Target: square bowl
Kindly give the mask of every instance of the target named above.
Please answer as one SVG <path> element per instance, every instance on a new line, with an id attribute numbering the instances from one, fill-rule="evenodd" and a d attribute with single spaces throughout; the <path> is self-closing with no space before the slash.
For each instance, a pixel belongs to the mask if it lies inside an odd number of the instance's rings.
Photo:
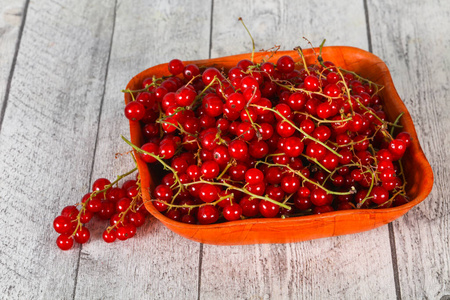
<path id="1" fill-rule="evenodd" d="M 272 243 L 288 243 L 360 232 L 370 230 L 386 224 L 398 218 L 427 197 L 433 187 L 433 175 L 432 170 L 420 146 L 410 114 L 396 91 L 389 71 L 385 63 L 379 57 L 358 48 L 336 46 L 322 48 L 322 55 L 325 60 L 332 61 L 335 65 L 354 72 L 384 87 L 380 92 L 384 109 L 388 120 L 394 120 L 400 113 L 404 113 L 400 121 L 404 131 L 410 132 L 412 139 L 412 144 L 407 150 L 402 161 L 407 184 L 406 189 L 410 202 L 397 207 L 372 209 L 357 209 L 337 211 L 316 215 L 312 215 L 284 218 L 257 218 L 205 225 L 195 225 L 182 223 L 169 219 L 155 209 L 151 201 L 150 192 L 158 181 L 157 174 L 136 154 L 137 163 L 140 174 L 143 200 L 148 211 L 168 228 L 174 232 L 184 237 L 198 242 L 219 245 L 234 245 Z M 192 63 L 204 67 L 215 67 L 226 71 L 235 66 L 241 59 L 250 59 L 251 54 L 237 55 L 206 60 L 192 61 L 185 61 L 185 65 Z M 130 90 L 136 90 L 141 88 L 143 80 L 153 76 L 160 77 L 169 75 L 167 64 L 161 64 L 148 69 L 133 77 L 126 87 Z M 144 142 L 139 122 L 130 121 L 131 142 L 140 147 Z M 289 55 L 297 61 L 301 59 L 296 51 L 280 51 L 270 57 L 269 61 L 276 63 L 277 59 L 284 55 Z M 314 63 L 319 49 L 306 49 L 304 54 L 308 64 Z M 268 52 L 255 53 L 254 61 L 258 62 L 270 56 Z M 125 93 L 125 104 L 132 100 L 129 93 Z"/>

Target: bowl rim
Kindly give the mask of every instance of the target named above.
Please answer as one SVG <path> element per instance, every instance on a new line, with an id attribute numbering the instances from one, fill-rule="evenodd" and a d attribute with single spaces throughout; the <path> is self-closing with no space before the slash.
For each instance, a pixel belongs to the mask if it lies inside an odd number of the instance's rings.
<path id="1" fill-rule="evenodd" d="M 171 228 L 187 228 L 192 230 L 205 229 L 226 228 L 246 225 L 263 224 L 271 224 L 291 222 L 305 222 L 318 221 L 326 219 L 332 219 L 338 217 L 354 215 L 378 215 L 391 213 L 395 212 L 397 215 L 394 219 L 402 215 L 425 199 L 430 193 L 433 187 L 434 179 L 434 175 L 430 165 L 420 145 L 415 128 L 414 124 L 408 110 L 395 89 L 389 69 L 383 61 L 378 57 L 371 53 L 359 48 L 347 46 L 327 46 L 322 49 L 323 52 L 338 50 L 351 51 L 359 55 L 373 58 L 377 60 L 377 64 L 383 71 L 380 77 L 384 78 L 387 82 L 384 86 L 392 91 L 397 103 L 405 114 L 402 118 L 402 122 L 408 122 L 409 126 L 407 131 L 413 136 L 413 143 L 416 144 L 418 157 L 426 171 L 425 184 L 425 188 L 420 191 L 416 197 L 409 202 L 400 206 L 385 208 L 358 209 L 334 211 L 316 215 L 309 215 L 281 218 L 264 218 L 260 217 L 241 220 L 223 222 L 206 225 L 192 224 L 188 224 L 173 220 L 165 216 L 161 213 L 150 203 L 144 203 L 148 211 L 156 218 Z M 251 53 L 240 54 L 208 59 L 187 61 L 183 61 L 184 64 L 192 64 L 212 66 L 219 65 L 223 61 L 231 59 L 250 57 Z M 167 63 L 163 63 L 149 68 L 140 72 L 131 79 L 127 85 L 126 89 L 130 89 L 142 76 L 153 70 L 164 68 L 167 70 Z M 129 121 L 130 127 L 131 142 L 136 145 L 142 146 L 142 136 L 135 136 L 136 129 L 140 131 L 139 122 Z M 141 160 L 138 154 L 134 151 L 139 171 L 142 176 L 151 178 L 147 164 Z M 270 61 L 283 55 L 292 55 L 298 53 L 292 50 L 286 51 L 277 51 Z M 254 57 L 255 60 L 267 56 L 271 52 L 255 52 Z M 319 52 L 318 48 L 308 49 L 304 49 L 305 56 Z M 132 100 L 129 94 L 125 92 L 125 104 Z M 166 75 L 171 74 L 166 70 Z"/>

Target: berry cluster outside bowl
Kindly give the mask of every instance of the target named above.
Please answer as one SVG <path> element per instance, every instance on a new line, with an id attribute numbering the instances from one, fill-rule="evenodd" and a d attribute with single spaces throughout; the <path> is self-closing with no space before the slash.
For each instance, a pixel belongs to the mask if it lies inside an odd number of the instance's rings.
<path id="1" fill-rule="evenodd" d="M 148 211 L 172 231 L 184 237 L 198 242 L 219 245 L 233 245 L 275 243 L 289 243 L 360 232 L 370 230 L 386 224 L 400 217 L 424 200 L 430 193 L 433 183 L 433 175 L 432 170 L 420 146 L 410 114 L 396 91 L 389 71 L 385 63 L 378 57 L 366 51 L 357 48 L 336 46 L 322 48 L 322 55 L 325 60 L 332 61 L 335 65 L 354 72 L 376 83 L 384 86 L 380 93 L 388 120 L 393 120 L 402 112 L 400 123 L 405 131 L 409 132 L 412 138 L 412 143 L 402 159 L 407 184 L 406 191 L 410 201 L 400 206 L 388 208 L 343 210 L 319 214 L 285 218 L 259 218 L 249 219 L 205 225 L 195 225 L 178 222 L 168 218 L 155 209 L 151 200 L 151 191 L 160 180 L 154 170 L 136 155 L 137 164 L 141 178 L 141 188 L 143 200 Z M 193 63 L 199 66 L 210 67 L 227 70 L 235 66 L 239 60 L 251 58 L 251 54 L 237 55 L 206 60 L 184 62 L 186 64 Z M 167 64 L 161 64 L 150 68 L 136 75 L 127 85 L 127 90 L 140 90 L 144 78 L 170 76 Z M 131 142 L 140 147 L 144 141 L 139 122 L 130 121 Z M 268 60 L 275 63 L 282 55 L 289 55 L 297 60 L 301 59 L 296 51 L 279 51 Z M 308 49 L 303 51 L 307 63 L 314 63 L 319 49 Z M 258 62 L 273 53 L 255 53 L 254 61 Z M 125 93 L 125 102 L 129 103 L 132 99 L 129 93 Z"/>

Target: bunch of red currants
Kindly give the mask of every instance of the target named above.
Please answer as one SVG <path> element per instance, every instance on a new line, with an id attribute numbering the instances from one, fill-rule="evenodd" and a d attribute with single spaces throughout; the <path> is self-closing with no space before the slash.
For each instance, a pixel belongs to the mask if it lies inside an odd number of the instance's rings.
<path id="1" fill-rule="evenodd" d="M 90 231 L 85 225 L 91 221 L 94 217 L 104 220 L 108 220 L 109 225 L 103 233 L 103 238 L 106 243 L 113 243 L 116 239 L 125 240 L 134 236 L 137 228 L 143 225 L 148 212 L 142 202 L 139 178 L 126 180 L 121 187 L 118 187 L 119 180 L 136 171 L 136 168 L 123 175 L 118 176 L 117 180 L 112 183 L 106 178 L 99 178 L 93 184 L 91 192 L 83 196 L 80 203 L 77 205 L 66 206 L 54 220 L 53 225 L 56 232 L 60 234 L 56 242 L 59 248 L 63 250 L 68 250 L 73 247 L 74 241 L 80 244 L 86 243 L 90 237 Z"/>
<path id="2" fill-rule="evenodd" d="M 258 63 L 244 59 L 230 69 L 207 68 L 175 59 L 167 63 L 171 76 L 160 78 L 149 78 L 143 81 L 141 90 L 126 90 L 134 100 L 126 105 L 125 114 L 129 120 L 141 123 L 145 143 L 139 148 L 132 145 L 152 170 L 158 165 L 164 166 L 161 183 L 152 191 L 152 201 L 155 208 L 170 219 L 190 224 L 205 225 L 223 221 L 232 221 L 249 218 L 282 218 L 350 209 L 373 208 L 386 208 L 406 203 L 405 180 L 401 160 L 411 141 L 411 135 L 401 130 L 399 123 L 401 115 L 393 122 L 387 120 L 379 93 L 383 87 L 318 56 L 316 64 L 307 64 L 302 49 L 298 49 L 298 63 L 289 55 L 282 56 L 274 63 L 263 61 Z"/>
<path id="3" fill-rule="evenodd" d="M 401 159 L 411 143 L 411 135 L 401 130 L 400 115 L 394 122 L 387 120 L 379 93 L 383 87 L 318 56 L 315 64 L 307 64 L 302 49 L 298 49 L 298 63 L 289 55 L 282 56 L 274 63 L 266 61 L 241 60 L 231 69 L 198 66 L 173 59 L 167 64 L 171 76 L 146 78 L 140 90 L 123 90 L 133 98 L 125 107 L 125 116 L 132 122 L 140 122 L 145 143 L 139 147 L 126 140 L 161 180 L 151 193 L 152 205 L 167 217 L 176 221 L 201 225 L 252 218 L 284 218 L 343 210 L 398 206 L 408 202 L 405 189 L 406 183 Z M 54 228 L 60 235 L 56 241 L 60 249 L 69 250 L 75 242 L 82 244 L 89 240 L 90 231 L 84 226 L 95 216 L 110 222 L 103 234 L 103 239 L 109 243 L 134 237 L 137 227 L 143 226 L 147 213 L 142 198 L 139 175 L 118 187 L 119 181 L 135 171 L 135 169 L 118 177 L 114 182 L 101 178 L 95 181 L 91 192 L 85 195 L 77 206 L 66 206 L 53 222 Z"/>

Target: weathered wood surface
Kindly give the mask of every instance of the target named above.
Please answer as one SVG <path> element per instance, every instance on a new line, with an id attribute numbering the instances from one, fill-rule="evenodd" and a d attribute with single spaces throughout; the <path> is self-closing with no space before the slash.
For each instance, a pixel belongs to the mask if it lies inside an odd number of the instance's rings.
<path id="1" fill-rule="evenodd" d="M 418 1 L 407 1 L 400 4 L 395 1 L 369 2 L 369 14 L 373 43 L 373 49 L 390 67 L 396 88 L 411 114 L 423 149 L 433 169 L 435 177 L 435 184 L 429 197 L 403 217 L 393 223 L 401 298 L 410 299 L 450 299 L 450 206 L 449 202 L 450 138 L 447 132 L 450 127 L 450 105 L 448 92 L 450 57 L 450 3 L 445 1 L 427 1 L 425 6 Z"/>
<path id="2" fill-rule="evenodd" d="M 1 193 L 0 210 L 2 214 L 0 236 L 0 295 L 6 299 L 72 299 L 79 254 L 78 249 L 65 253 L 57 252 L 51 225 L 54 218 L 64 206 L 77 202 L 88 190 L 98 126 L 98 119 L 104 87 L 106 67 L 113 21 L 114 3 L 83 1 L 34 1 L 29 4 L 25 24 L 9 93 L 9 97 L 0 134 L 0 189 Z"/>
<path id="3" fill-rule="evenodd" d="M 190 5 L 186 7 L 175 1 L 170 2 L 136 1 L 118 1 L 116 9 L 116 18 L 104 98 L 100 119 L 100 128 L 97 140 L 93 178 L 104 177 L 112 178 L 134 167 L 132 159 L 128 156 L 114 160 L 115 153 L 126 153 L 130 147 L 121 140 L 120 135 L 129 136 L 128 122 L 123 116 L 123 95 L 121 91 L 132 77 L 147 67 L 166 62 L 176 56 L 184 60 L 191 60 L 209 57 L 209 32 L 211 12 L 211 5 L 202 5 L 205 1 L 189 1 Z M 84 245 L 81 254 L 76 291 L 76 299 L 100 298 L 105 299 L 183 299 L 196 299 L 198 291 L 198 277 L 200 244 L 185 239 L 171 232 L 160 223 L 154 220 L 150 225 L 138 230 L 137 237 L 123 243 L 119 242 L 109 245 L 102 240 L 101 235 L 107 225 L 101 224 L 93 233 L 92 242 Z M 95 281 L 91 278 L 102 278 Z"/>
<path id="4" fill-rule="evenodd" d="M 23 17 L 26 10 L 26 1 L 17 1 L 1 0 L 0 3 L 0 76 L 0 122 L 1 122 L 5 108 L 3 105 L 6 101 L 5 97 L 7 96 L 10 85 L 11 77 L 14 71 L 15 60 L 21 36 L 21 29 Z"/>
<path id="5" fill-rule="evenodd" d="M 206 299 L 302 299 L 350 298 L 354 295 L 360 295 L 364 298 L 374 295 L 380 299 L 395 298 L 395 291 L 388 226 L 362 234 L 284 245 L 264 245 L 225 247 L 205 245 L 203 249 L 203 258 L 201 274 L 201 295 Z M 275 44 L 280 45 L 282 50 L 290 50 L 299 45 L 304 48 L 310 47 L 303 38 L 304 36 L 317 46 L 327 37 L 327 45 L 347 45 L 368 49 L 368 43 L 363 3 L 359 1 L 326 9 L 328 13 L 324 14 L 322 8 L 331 6 L 327 1 L 319 1 L 310 6 L 292 7 L 293 1 L 273 1 L 255 2 L 248 5 L 233 7 L 233 1 L 218 1 L 214 3 L 212 53 L 215 56 L 231 55 L 236 52 L 251 52 L 251 41 L 245 30 L 237 19 L 241 16 L 254 37 L 257 49 L 270 48 Z M 227 15 L 221 14 L 224 10 L 228 11 Z M 343 32 L 352 32 L 348 36 Z M 348 5 L 353 9 L 349 10 Z"/>
<path id="6" fill-rule="evenodd" d="M 397 3 L 393 1 L 312 2 L 274 1 L 65 1 L 27 1 L 1 1 L 0 36 L 0 101 L 8 100 L 0 131 L 0 227 L 0 299 L 301 299 L 445 299 L 450 293 L 450 278 L 448 180 L 450 141 L 444 130 L 450 125 L 449 106 L 446 100 L 449 77 L 447 68 L 450 64 L 449 21 L 450 5 L 441 1 Z M 154 220 L 139 230 L 135 239 L 107 245 L 100 238 L 105 225 L 97 222 L 91 232 L 91 241 L 68 252 L 59 251 L 54 242 L 56 236 L 51 227 L 52 220 L 62 207 L 77 202 L 97 177 L 112 177 L 132 167 L 129 157 L 114 158 L 115 154 L 129 151 L 119 135 L 128 135 L 127 123 L 122 116 L 123 96 L 120 91 L 132 76 L 145 68 L 176 58 L 187 60 L 251 52 L 251 42 L 237 17 L 242 17 L 253 34 L 258 49 L 281 45 L 281 49 L 290 49 L 298 45 L 308 47 L 303 35 L 317 46 L 325 37 L 328 45 L 348 45 L 371 50 L 388 63 L 399 93 L 413 116 L 422 146 L 434 169 L 436 178 L 434 190 L 428 199 L 391 225 L 358 234 L 292 244 L 223 247 L 199 244 L 179 237 Z M 21 32 L 21 16 L 25 14 L 26 18 Z M 13 24 L 3 22 L 12 15 Z M 4 14 L 12 6 L 16 12 Z"/>

